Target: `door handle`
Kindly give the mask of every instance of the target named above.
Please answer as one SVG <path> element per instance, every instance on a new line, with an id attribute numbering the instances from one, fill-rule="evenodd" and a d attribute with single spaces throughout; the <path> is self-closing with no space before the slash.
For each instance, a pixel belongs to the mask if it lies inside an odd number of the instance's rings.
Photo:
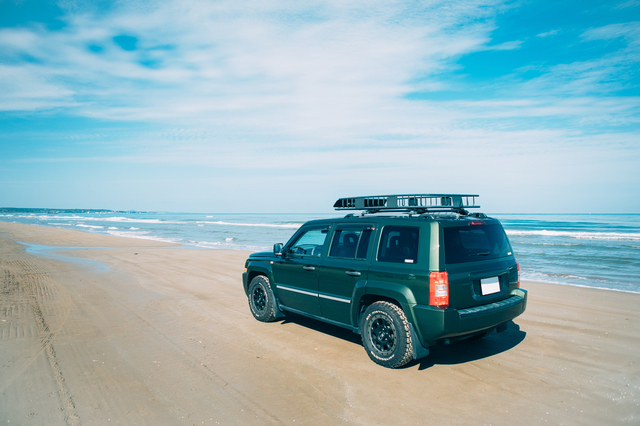
<path id="1" fill-rule="evenodd" d="M 307 271 L 314 271 L 315 269 L 315 267 L 313 266 L 304 266 L 303 269 Z"/>
<path id="2" fill-rule="evenodd" d="M 361 272 L 355 271 L 346 271 L 345 273 L 350 276 L 356 277 L 361 276 Z"/>

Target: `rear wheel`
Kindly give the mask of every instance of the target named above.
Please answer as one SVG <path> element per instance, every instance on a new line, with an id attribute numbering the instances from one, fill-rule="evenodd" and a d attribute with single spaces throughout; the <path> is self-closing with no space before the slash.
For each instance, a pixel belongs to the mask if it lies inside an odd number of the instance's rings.
<path id="1" fill-rule="evenodd" d="M 270 322 L 276 319 L 274 308 L 274 296 L 267 277 L 260 275 L 253 278 L 249 286 L 248 293 L 248 299 L 251 312 L 256 319 L 263 322 Z"/>
<path id="2" fill-rule="evenodd" d="M 380 301 L 372 304 L 367 308 L 363 316 L 361 327 L 363 345 L 370 358 L 375 362 L 385 367 L 396 368 L 406 364 L 413 358 L 413 348 L 408 320 L 400 307 L 388 301 Z"/>

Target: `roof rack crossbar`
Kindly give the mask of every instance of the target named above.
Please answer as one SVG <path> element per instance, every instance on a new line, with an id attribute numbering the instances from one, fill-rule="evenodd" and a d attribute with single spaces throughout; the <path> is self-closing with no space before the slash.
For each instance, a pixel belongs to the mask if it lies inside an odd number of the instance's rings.
<path id="1" fill-rule="evenodd" d="M 401 195 L 389 195 L 367 196 L 340 198 L 335 202 L 334 207 L 337 210 L 364 210 L 370 213 L 385 212 L 414 212 L 418 213 L 433 212 L 463 212 L 469 208 L 479 208 L 480 206 L 476 204 L 476 199 L 480 195 L 464 194 L 403 194 Z"/>

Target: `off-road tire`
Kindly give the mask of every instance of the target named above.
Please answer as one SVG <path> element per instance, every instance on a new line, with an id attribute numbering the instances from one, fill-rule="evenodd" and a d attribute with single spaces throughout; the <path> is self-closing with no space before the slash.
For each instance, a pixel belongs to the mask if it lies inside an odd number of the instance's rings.
<path id="1" fill-rule="evenodd" d="M 413 359 L 413 348 L 409 324 L 405 314 L 399 306 L 387 301 L 378 301 L 367 307 L 361 321 L 361 332 L 363 345 L 371 360 L 378 364 L 388 368 L 399 368 Z"/>
<path id="2" fill-rule="evenodd" d="M 248 300 L 251 312 L 256 319 L 263 322 L 273 322 L 276 318 L 274 307 L 274 296 L 267 277 L 262 275 L 258 275 L 251 280 L 248 290 Z"/>

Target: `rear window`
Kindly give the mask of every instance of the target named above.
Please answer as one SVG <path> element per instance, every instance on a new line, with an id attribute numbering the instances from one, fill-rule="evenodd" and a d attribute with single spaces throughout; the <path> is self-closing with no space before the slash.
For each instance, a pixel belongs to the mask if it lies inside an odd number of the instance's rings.
<path id="1" fill-rule="evenodd" d="M 493 225 L 480 225 L 453 227 L 444 227 L 444 233 L 445 255 L 445 263 L 449 264 L 471 262 L 487 259 L 491 259 L 509 256 L 512 254 L 512 249 L 502 227 L 497 224 Z"/>

